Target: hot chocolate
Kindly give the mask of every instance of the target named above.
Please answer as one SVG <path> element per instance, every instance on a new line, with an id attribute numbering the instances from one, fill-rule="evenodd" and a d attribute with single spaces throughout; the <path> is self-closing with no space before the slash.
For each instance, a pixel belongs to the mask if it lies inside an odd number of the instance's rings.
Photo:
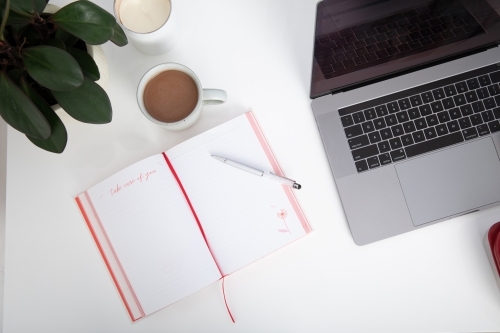
<path id="1" fill-rule="evenodd" d="M 175 70 L 168 70 L 158 74 L 149 81 L 144 89 L 143 98 L 144 105 L 147 111 L 151 116 L 159 121 L 169 123 L 180 121 L 188 116 L 195 108 L 197 104 L 199 95 L 198 89 L 194 80 L 187 74 L 181 71 Z"/>

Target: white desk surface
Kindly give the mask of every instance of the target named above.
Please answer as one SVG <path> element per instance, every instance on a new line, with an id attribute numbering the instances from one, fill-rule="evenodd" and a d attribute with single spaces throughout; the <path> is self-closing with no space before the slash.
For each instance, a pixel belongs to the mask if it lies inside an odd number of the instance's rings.
<path id="1" fill-rule="evenodd" d="M 47 153 L 33 146 L 23 135 L 10 128 L 8 134 L 4 332 L 368 332 L 403 332 L 500 331 L 500 294 L 483 248 L 482 239 L 489 226 L 500 219 L 500 208 L 472 214 L 362 247 L 353 243 L 310 106 L 309 87 L 316 0 L 289 1 L 285 0 L 174 0 L 180 27 L 180 41 L 170 53 L 154 57 L 141 54 L 131 44 L 121 49 L 108 43 L 104 47 L 110 66 L 110 96 L 114 110 L 113 123 L 106 125 L 85 125 L 65 117 L 70 142 L 62 155 Z M 234 325 L 227 315 L 219 284 L 214 284 L 136 323 L 132 324 L 95 244 L 73 201 L 73 196 L 138 160 L 167 149 L 250 109 L 254 111 L 286 174 L 298 180 L 304 187 L 296 194 L 315 231 L 301 240 L 235 273 L 226 280 L 227 299 L 236 320 Z M 178 133 L 164 131 L 144 119 L 135 102 L 135 90 L 142 73 L 160 62 L 179 62 L 191 68 L 206 86 L 228 91 L 229 101 L 221 106 L 206 107 L 200 121 L 193 127 Z M 112 1 L 98 0 L 99 4 L 111 11 Z M 55 4 L 64 5 L 66 0 L 57 0 Z"/>

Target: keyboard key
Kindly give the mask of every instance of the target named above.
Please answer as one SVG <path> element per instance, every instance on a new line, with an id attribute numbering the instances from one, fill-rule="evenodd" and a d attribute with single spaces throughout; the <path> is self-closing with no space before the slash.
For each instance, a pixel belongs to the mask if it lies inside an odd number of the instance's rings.
<path id="1" fill-rule="evenodd" d="M 393 137 L 392 132 L 390 128 L 385 128 L 381 130 L 380 133 L 383 140 L 387 140 Z"/>
<path id="2" fill-rule="evenodd" d="M 485 110 L 485 108 L 482 102 L 483 101 L 478 101 L 471 104 L 473 109 L 475 113 L 481 112 Z"/>
<path id="3" fill-rule="evenodd" d="M 460 129 L 459 126 L 458 122 L 455 120 L 453 121 L 451 121 L 446 124 L 448 128 L 449 132 L 455 132 L 459 130 Z"/>
<path id="4" fill-rule="evenodd" d="M 445 109 L 449 109 L 455 107 L 455 102 L 454 104 L 453 98 L 446 98 L 441 101 Z M 435 103 L 440 103 L 438 102 L 437 102 Z"/>
<path id="5" fill-rule="evenodd" d="M 479 99 L 483 99 L 489 97 L 489 93 L 487 88 L 481 88 L 476 90 L 476 93 Z"/>
<path id="6" fill-rule="evenodd" d="M 367 135 L 365 134 L 366 135 L 359 136 L 348 140 L 348 143 L 351 149 L 356 149 L 365 146 L 369 145 L 370 143 Z"/>
<path id="7" fill-rule="evenodd" d="M 378 148 L 380 153 L 384 153 L 390 151 L 391 149 L 388 141 L 383 141 L 379 143 L 378 144 Z"/>
<path id="8" fill-rule="evenodd" d="M 487 125 L 488 124 L 483 124 L 476 127 L 477 130 L 479 135 L 482 136 L 486 135 L 490 133 L 489 128 Z"/>
<path id="9" fill-rule="evenodd" d="M 471 127 L 471 128 L 463 130 L 462 133 L 465 139 L 465 140 L 469 140 L 478 137 L 478 135 L 477 131 L 475 127 Z"/>
<path id="10" fill-rule="evenodd" d="M 481 115 L 484 121 L 485 122 L 489 122 L 495 119 L 493 114 L 492 110 L 487 110 L 489 111 L 482 112 Z"/>
<path id="11" fill-rule="evenodd" d="M 376 144 L 368 146 L 367 146 L 354 150 L 351 152 L 354 159 L 356 161 L 370 157 L 379 154 L 378 149 Z"/>
<path id="12" fill-rule="evenodd" d="M 500 117 L 500 106 L 499 108 L 495 108 L 493 111 L 495 118 L 495 119 L 499 119 Z"/>
<path id="13" fill-rule="evenodd" d="M 419 107 L 420 112 L 422 116 L 426 116 L 432 114 L 432 108 L 431 110 L 430 104 L 426 104 Z"/>
<path id="14" fill-rule="evenodd" d="M 425 140 L 424 134 L 423 131 L 419 131 L 412 133 L 413 138 L 415 143 L 417 143 Z"/>
<path id="15" fill-rule="evenodd" d="M 470 120 L 469 117 L 465 117 L 458 120 L 459 124 L 461 129 L 465 129 L 471 127 L 472 125 Z"/>
<path id="16" fill-rule="evenodd" d="M 419 130 L 423 129 L 427 127 L 427 124 L 424 118 L 420 118 L 420 119 L 415 120 L 415 125 L 418 130 Z"/>
<path id="17" fill-rule="evenodd" d="M 396 116 L 399 122 L 400 123 L 401 123 L 405 122 L 409 120 L 408 112 L 406 111 L 402 111 L 398 113 L 397 112 Z"/>
<path id="18" fill-rule="evenodd" d="M 403 126 L 405 133 L 410 133 L 415 131 L 416 129 L 415 125 L 413 121 L 409 121 L 405 123 L 403 123 Z"/>
<path id="19" fill-rule="evenodd" d="M 446 86 L 443 88 L 445 93 L 447 97 L 453 96 L 457 94 L 457 92 L 454 85 L 448 85 L 450 86 Z"/>
<path id="20" fill-rule="evenodd" d="M 412 106 L 412 107 L 416 107 L 422 105 L 423 103 L 421 97 L 419 95 L 415 95 L 410 97 L 410 102 Z"/>
<path id="21" fill-rule="evenodd" d="M 443 135 L 448 134 L 448 130 L 446 125 L 445 124 L 441 124 L 435 127 L 435 128 L 438 135 L 438 136 L 442 136 Z"/>
<path id="22" fill-rule="evenodd" d="M 436 115 L 430 115 L 425 118 L 428 126 L 433 126 L 438 124 L 438 117 L 437 119 Z"/>
<path id="23" fill-rule="evenodd" d="M 466 104 L 468 105 L 465 105 L 461 107 L 460 108 L 461 112 L 463 116 L 468 116 L 472 114 L 473 114 L 473 110 L 471 106 L 472 105 Z"/>
<path id="24" fill-rule="evenodd" d="M 374 108 L 369 108 L 371 109 L 368 109 L 363 112 L 365 116 L 366 120 L 370 120 L 373 119 L 377 117 L 375 112 Z"/>
<path id="25" fill-rule="evenodd" d="M 475 126 L 483 123 L 483 120 L 480 114 L 474 114 L 470 116 L 470 120 L 472 124 L 473 125 Z"/>
<path id="26" fill-rule="evenodd" d="M 398 149 L 400 150 L 391 151 L 390 154 L 393 162 L 398 162 L 396 161 L 402 160 L 406 158 L 405 153 L 406 152 L 402 149 Z"/>
<path id="27" fill-rule="evenodd" d="M 429 127 L 431 128 L 427 128 L 424 130 L 424 134 L 427 140 L 429 140 L 434 138 L 438 135 L 433 127 Z"/>
<path id="28" fill-rule="evenodd" d="M 451 120 L 449 115 L 448 111 L 443 111 L 439 113 L 438 112 L 437 116 L 439 120 L 440 123 L 443 123 L 448 121 Z"/>
<path id="29" fill-rule="evenodd" d="M 407 146 L 413 144 L 414 142 L 411 134 L 409 134 L 402 136 L 401 139 L 404 146 Z"/>
<path id="30" fill-rule="evenodd" d="M 362 160 L 354 163 L 358 172 L 362 172 L 368 170 L 368 165 L 366 161 L 367 160 Z"/>
<path id="31" fill-rule="evenodd" d="M 470 103 L 474 102 L 478 100 L 478 97 L 475 91 L 473 90 L 474 91 L 469 91 L 464 94 L 468 103 Z"/>
<path id="32" fill-rule="evenodd" d="M 364 122 L 362 125 L 364 133 L 368 133 L 374 131 L 374 126 L 372 121 L 366 121 L 368 122 Z"/>
<path id="33" fill-rule="evenodd" d="M 363 112 L 359 111 L 361 112 L 357 112 L 352 115 L 353 119 L 354 119 L 354 123 L 356 123 L 356 124 L 364 122 L 366 120 L 364 115 Z"/>
<path id="34" fill-rule="evenodd" d="M 460 118 L 462 116 L 460 112 L 459 108 L 454 108 L 448 111 L 451 119 L 455 120 L 456 119 Z"/>
<path id="35" fill-rule="evenodd" d="M 487 110 L 495 108 L 496 106 L 494 99 L 494 98 L 491 97 L 484 100 L 483 99 L 483 103 L 485 107 Z"/>
<path id="36" fill-rule="evenodd" d="M 399 107 L 397 102 L 390 102 L 392 103 L 388 103 L 387 106 L 388 110 L 390 113 L 394 113 L 400 111 Z"/>
<path id="37" fill-rule="evenodd" d="M 479 77 L 478 76 L 479 85 L 480 83 L 481 87 L 487 86 L 491 84 L 491 81 L 489 75 L 483 75 Z"/>
<path id="38" fill-rule="evenodd" d="M 470 79 L 466 81 L 468 86 L 469 90 L 473 90 L 479 88 L 479 83 L 477 79 L 475 78 L 471 79 Z"/>
<path id="39" fill-rule="evenodd" d="M 494 84 L 489 86 L 488 87 L 488 91 L 490 95 L 490 96 L 494 96 L 500 94 L 500 88 L 498 84 Z"/>
<path id="40" fill-rule="evenodd" d="M 380 166 L 380 164 L 377 156 L 372 156 L 374 157 L 371 157 L 366 160 L 369 167 L 371 169 L 375 168 Z"/>
<path id="41" fill-rule="evenodd" d="M 386 116 L 385 119 L 387 126 L 392 126 L 398 124 L 397 119 L 395 115 L 388 115 L 390 116 Z"/>
<path id="42" fill-rule="evenodd" d="M 354 123 L 353 119 L 351 115 L 348 115 L 341 117 L 341 121 L 343 125 L 343 127 L 347 127 L 353 125 Z"/>
<path id="43" fill-rule="evenodd" d="M 453 97 L 454 102 L 456 106 L 460 106 L 466 104 L 466 99 L 464 95 L 463 94 L 459 94 L 459 95 Z"/>
<path id="44" fill-rule="evenodd" d="M 402 145 L 401 141 L 399 137 L 395 137 L 397 138 L 390 139 L 389 142 L 391 149 L 398 149 L 402 147 Z"/>
<path id="45" fill-rule="evenodd" d="M 500 131 L 500 124 L 498 120 L 496 120 L 489 123 L 488 122 L 488 126 L 489 128 L 491 133 L 493 133 L 499 131 Z"/>
<path id="46" fill-rule="evenodd" d="M 468 88 L 466 83 L 464 82 L 460 82 L 455 84 L 455 87 L 458 93 L 463 93 L 469 90 L 468 89 Z"/>
<path id="47" fill-rule="evenodd" d="M 348 127 L 344 129 L 345 133 L 347 138 L 350 138 L 363 134 L 363 131 L 361 125 L 353 125 L 355 126 Z"/>
<path id="48" fill-rule="evenodd" d="M 405 98 L 400 100 L 399 99 L 398 104 L 401 110 L 409 109 L 411 106 L 410 102 L 408 98 Z"/>
<path id="49" fill-rule="evenodd" d="M 372 144 L 375 143 L 380 142 L 382 140 L 380 135 L 379 132 L 375 131 L 368 134 L 369 139 Z"/>
<path id="50" fill-rule="evenodd" d="M 399 136 L 404 134 L 404 131 L 402 125 L 394 125 L 396 126 L 392 126 L 391 128 L 393 136 Z"/>
<path id="51" fill-rule="evenodd" d="M 378 118 L 373 121 L 374 122 L 374 126 L 376 130 L 379 130 L 386 127 L 386 124 L 384 118 Z"/>
<path id="52" fill-rule="evenodd" d="M 440 88 L 432 91 L 433 96 L 435 100 L 439 100 L 444 98 L 446 97 L 444 92 L 442 88 Z"/>
<path id="53" fill-rule="evenodd" d="M 378 117 L 382 117 L 388 115 L 388 111 L 386 106 L 385 105 L 382 105 L 375 107 L 375 110 L 378 116 Z"/>
<path id="54" fill-rule="evenodd" d="M 434 101 L 434 100 L 433 96 L 431 92 L 424 92 L 426 93 L 422 93 L 421 96 L 424 103 L 429 103 Z"/>
<path id="55" fill-rule="evenodd" d="M 391 159 L 389 154 L 385 153 L 386 154 L 382 154 L 378 156 L 379 158 L 379 162 L 380 160 L 381 165 L 384 165 L 392 163 Z"/>
<path id="56" fill-rule="evenodd" d="M 417 108 L 413 108 L 408 110 L 409 118 L 412 120 L 420 117 L 420 113 L 418 109 Z"/>
<path id="57" fill-rule="evenodd" d="M 406 154 L 408 158 L 425 153 L 459 143 L 464 141 L 463 137 L 460 131 L 450 134 L 436 138 L 432 140 L 422 142 L 405 148 Z"/>
<path id="58" fill-rule="evenodd" d="M 430 104 L 430 105 L 433 112 L 436 113 L 444 110 L 444 108 L 441 102 L 442 101 L 437 101 Z"/>

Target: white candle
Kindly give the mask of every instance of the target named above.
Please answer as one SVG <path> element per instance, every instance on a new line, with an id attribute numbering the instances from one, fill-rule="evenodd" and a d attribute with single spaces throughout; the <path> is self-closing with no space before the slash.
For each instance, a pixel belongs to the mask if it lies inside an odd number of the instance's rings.
<path id="1" fill-rule="evenodd" d="M 148 33 L 156 30 L 165 24 L 170 14 L 171 5 L 169 0 L 122 0 L 120 5 L 119 12 L 120 21 L 129 30 L 140 33 Z"/>
<path id="2" fill-rule="evenodd" d="M 141 52 L 152 55 L 158 55 L 168 52 L 175 44 L 177 40 L 176 15 L 172 4 L 172 0 L 114 0 L 114 13 L 117 20 L 126 33 L 130 42 Z"/>

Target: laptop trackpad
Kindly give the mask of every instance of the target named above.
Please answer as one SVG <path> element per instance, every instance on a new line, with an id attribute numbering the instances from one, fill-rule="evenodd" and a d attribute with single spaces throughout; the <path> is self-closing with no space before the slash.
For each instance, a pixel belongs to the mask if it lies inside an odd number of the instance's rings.
<path id="1" fill-rule="evenodd" d="M 414 225 L 416 226 L 476 209 L 486 205 L 500 201 L 500 161 L 493 143 L 490 137 L 451 148 L 399 164 L 395 166 Z"/>

